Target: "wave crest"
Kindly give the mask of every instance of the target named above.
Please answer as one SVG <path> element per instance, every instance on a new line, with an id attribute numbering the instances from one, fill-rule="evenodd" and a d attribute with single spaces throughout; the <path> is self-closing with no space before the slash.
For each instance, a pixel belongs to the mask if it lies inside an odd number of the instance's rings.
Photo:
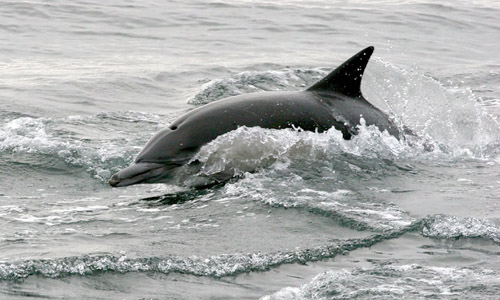
<path id="1" fill-rule="evenodd" d="M 496 297 L 500 280 L 500 274 L 492 270 L 484 269 L 441 267 L 435 267 L 414 264 L 410 265 L 388 265 L 369 268 L 358 268 L 351 271 L 346 270 L 338 271 L 328 271 L 317 276 L 309 283 L 297 288 L 291 287 L 284 288 L 272 295 L 265 296 L 260 300 L 276 300 L 339 299 L 404 299 L 441 298 L 475 298 L 480 295 L 487 298 Z"/>

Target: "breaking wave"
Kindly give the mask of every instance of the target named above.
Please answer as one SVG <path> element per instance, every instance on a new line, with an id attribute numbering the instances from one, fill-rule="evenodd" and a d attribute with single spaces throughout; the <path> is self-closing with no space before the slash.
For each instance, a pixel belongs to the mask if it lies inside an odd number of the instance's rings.
<path id="1" fill-rule="evenodd" d="M 236 74 L 228 78 L 222 79 L 213 79 L 202 85 L 201 90 L 187 101 L 191 104 L 201 105 L 232 96 L 255 92 L 266 91 L 291 90 L 299 90 L 304 88 L 325 76 L 328 70 L 317 68 L 308 69 L 302 68 L 296 69 L 289 69 L 258 71 L 247 71 Z"/>
<path id="2" fill-rule="evenodd" d="M 455 216 L 441 215 L 436 215 L 425 220 L 423 229 L 422 230 L 422 234 L 427 237 L 448 239 L 471 238 L 480 238 L 492 241 L 500 245 L 500 227 L 492 222 L 470 217 L 461 219 Z"/>
<path id="3" fill-rule="evenodd" d="M 359 248 L 368 247 L 388 239 L 396 238 L 409 231 L 414 230 L 415 224 L 402 230 L 373 235 L 365 238 L 342 241 L 338 241 L 331 244 L 307 249 L 291 251 L 280 251 L 266 254 L 262 253 L 242 254 L 228 254 L 206 257 L 199 257 L 195 256 L 186 258 L 174 256 L 145 258 L 128 258 L 124 255 L 117 256 L 111 255 L 103 255 L 32 260 L 9 262 L 0 262 L 0 280 L 12 280 L 25 278 L 29 276 L 36 275 L 53 278 L 64 277 L 74 275 L 89 276 L 104 272 L 116 272 L 120 273 L 135 272 L 156 272 L 165 274 L 178 273 L 200 276 L 222 277 L 257 271 L 266 271 L 283 264 L 312 262 L 325 259 L 344 254 Z"/>
<path id="4" fill-rule="evenodd" d="M 16 155 L 35 156 L 48 162 L 48 168 L 60 165 L 52 159 L 65 162 L 67 167 L 81 167 L 97 179 L 104 181 L 108 179 L 112 172 L 116 171 L 130 164 L 149 136 L 135 135 L 125 131 L 120 127 L 124 126 L 134 132 L 145 129 L 149 131 L 156 129 L 161 122 L 158 115 L 131 112 L 122 113 L 104 113 L 92 116 L 71 116 L 62 119 L 44 118 L 36 118 L 25 116 L 7 120 L 0 128 L 0 150 L 4 153 L 15 153 Z"/>
<path id="5" fill-rule="evenodd" d="M 185 257 L 169 255 L 164 257 L 136 258 L 130 258 L 123 254 L 117 256 L 110 254 L 92 255 L 46 259 L 36 259 L 6 262 L 0 262 L 0 280 L 13 280 L 25 278 L 34 275 L 53 278 L 65 277 L 74 275 L 89 276 L 105 272 L 127 273 L 132 272 L 152 272 L 165 274 L 178 273 L 199 276 L 222 277 L 258 271 L 267 271 L 283 264 L 305 263 L 323 260 L 346 254 L 357 249 L 370 247 L 386 240 L 398 238 L 404 234 L 411 232 L 419 233 L 428 237 L 454 240 L 461 237 L 469 237 L 480 238 L 499 244 L 498 237 L 500 233 L 500 227 L 485 221 L 467 219 L 459 220 L 453 216 L 435 215 L 414 222 L 406 226 L 361 238 L 345 240 L 335 240 L 330 244 L 304 249 L 297 249 L 289 251 L 279 251 L 270 253 L 226 254 L 204 257 L 197 256 Z M 435 268 L 412 265 L 407 267 L 385 266 L 374 269 L 362 269 L 351 272 L 345 271 L 339 272 L 328 272 L 318 276 L 310 283 L 301 288 L 287 288 L 276 294 L 264 299 L 303 299 L 294 297 L 309 290 L 323 286 L 327 289 L 314 292 L 328 293 L 352 280 L 364 281 L 364 276 L 382 275 L 383 281 L 393 281 L 397 275 L 404 279 L 414 275 L 424 278 L 445 268 Z M 338 275 L 347 276 L 345 282 L 341 281 L 340 285 L 330 283 L 333 279 L 338 280 Z M 458 276 L 470 274 L 461 269 L 453 271 Z M 352 292 L 349 287 L 341 287 L 344 291 Z M 444 280 L 439 276 L 446 275 L 435 273 L 439 280 Z M 454 222 L 454 226 L 449 226 L 450 219 Z M 370 291 L 377 287 L 365 287 Z M 423 282 L 425 288 L 430 288 Z M 394 287 L 400 289 L 404 286 Z M 471 222 L 476 225 L 470 226 Z M 449 234 L 450 229 L 453 233 Z"/>
<path id="6" fill-rule="evenodd" d="M 418 299 L 427 298 L 434 299 L 438 298 L 455 299 L 483 298 L 492 299 L 497 297 L 500 290 L 500 274 L 493 270 L 477 268 L 462 268 L 426 266 L 415 264 L 409 265 L 385 265 L 369 268 L 358 268 L 351 271 L 346 270 L 338 271 L 328 271 L 317 276 L 309 283 L 297 288 L 293 287 L 287 287 L 272 295 L 266 296 L 260 299 L 265 300 L 347 299 Z"/>

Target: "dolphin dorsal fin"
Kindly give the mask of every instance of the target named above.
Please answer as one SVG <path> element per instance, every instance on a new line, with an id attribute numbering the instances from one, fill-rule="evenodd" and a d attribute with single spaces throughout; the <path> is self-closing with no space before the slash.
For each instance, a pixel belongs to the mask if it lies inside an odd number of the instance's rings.
<path id="1" fill-rule="evenodd" d="M 374 46 L 370 46 L 356 54 L 342 64 L 325 77 L 308 88 L 307 91 L 331 91 L 352 97 L 362 97 L 360 88 L 361 86 L 361 79 L 367 64 L 374 50 Z"/>

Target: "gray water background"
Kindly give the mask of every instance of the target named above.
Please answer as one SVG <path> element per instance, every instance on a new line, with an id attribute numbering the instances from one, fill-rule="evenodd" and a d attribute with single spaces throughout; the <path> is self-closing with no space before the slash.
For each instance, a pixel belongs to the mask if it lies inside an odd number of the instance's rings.
<path id="1" fill-rule="evenodd" d="M 0 1 L 0 270 L 0 298 L 5 299 L 281 299 L 497 299 L 500 292 L 500 192 L 500 132 L 498 122 L 500 111 L 500 5 L 498 1 L 294 1 Z M 362 127 L 360 136 L 346 142 L 335 129 L 323 134 L 296 131 L 241 128 L 218 139 L 201 150 L 202 173 L 182 179 L 178 185 L 142 185 L 113 190 L 105 183 L 112 173 L 130 164 L 148 138 L 189 109 L 227 96 L 259 91 L 304 89 L 361 49 L 373 45 L 376 51 L 366 70 L 362 88 L 365 97 L 420 136 L 402 143 L 372 128 Z M 217 188 L 195 191 L 186 186 L 191 178 L 209 176 L 222 170 L 233 170 L 240 178 Z"/>

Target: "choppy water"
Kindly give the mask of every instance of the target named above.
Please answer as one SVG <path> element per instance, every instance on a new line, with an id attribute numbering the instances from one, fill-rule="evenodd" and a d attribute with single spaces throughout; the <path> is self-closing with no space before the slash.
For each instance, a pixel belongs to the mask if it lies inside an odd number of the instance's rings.
<path id="1" fill-rule="evenodd" d="M 494 1 L 299 1 L 71 1 L 0 1 L 0 299 L 48 298 L 53 299 L 387 299 L 497 299 L 500 292 L 500 84 L 500 5 Z M 258 91 L 303 89 L 359 50 L 372 44 L 377 49 L 366 71 L 362 88 L 366 98 L 419 135 L 401 142 L 371 127 L 361 127 L 360 135 L 347 142 L 335 129 L 321 134 L 301 131 L 242 128 L 222 136 L 202 149 L 197 156 L 203 163 L 200 173 L 181 175 L 177 185 L 141 185 L 113 190 L 105 183 L 112 173 L 130 164 L 150 136 L 191 108 L 229 96 Z M 223 171 L 235 172 L 236 180 L 207 190 L 190 190 L 189 182 Z"/>

